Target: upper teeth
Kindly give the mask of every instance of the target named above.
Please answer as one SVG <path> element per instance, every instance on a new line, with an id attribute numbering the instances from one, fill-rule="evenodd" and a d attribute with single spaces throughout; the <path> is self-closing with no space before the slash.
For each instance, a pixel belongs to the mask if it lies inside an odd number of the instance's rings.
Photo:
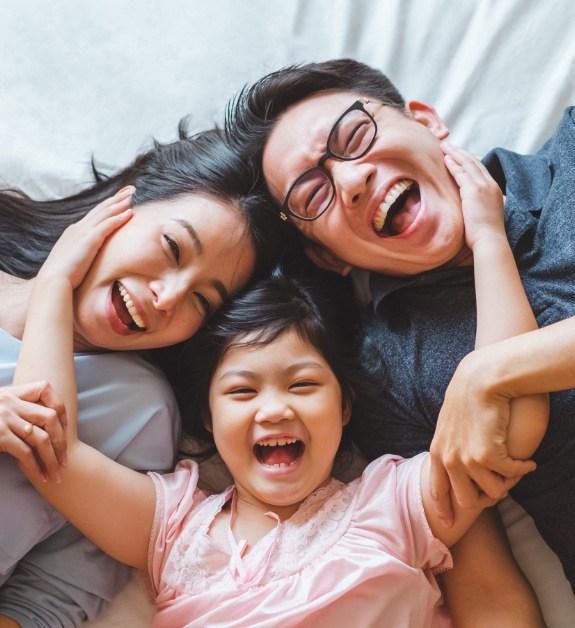
<path id="1" fill-rule="evenodd" d="M 383 227 L 389 210 L 395 201 L 401 194 L 412 186 L 414 182 L 409 179 L 402 179 L 391 188 L 375 213 L 372 222 L 374 229 L 379 232 Z"/>
<path id="2" fill-rule="evenodd" d="M 292 438 L 294 439 L 271 439 L 264 442 L 260 442 L 259 445 L 262 446 L 282 446 L 288 444 L 292 444 L 296 443 L 298 439 Z"/>
<path id="3" fill-rule="evenodd" d="M 118 282 L 119 291 L 123 299 L 127 309 L 135 324 L 141 329 L 145 329 L 145 325 L 143 320 L 137 311 L 133 303 L 129 294 L 122 284 Z"/>

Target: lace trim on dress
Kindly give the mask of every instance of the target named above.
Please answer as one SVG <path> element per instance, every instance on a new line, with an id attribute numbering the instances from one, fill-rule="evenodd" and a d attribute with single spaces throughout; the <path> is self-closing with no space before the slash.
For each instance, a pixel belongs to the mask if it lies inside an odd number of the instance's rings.
<path id="1" fill-rule="evenodd" d="M 180 536 L 174 543 L 166 564 L 163 576 L 164 583 L 178 594 L 197 595 L 207 590 L 248 588 L 293 575 L 312 562 L 315 557 L 329 550 L 338 541 L 348 528 L 353 514 L 357 488 L 355 482 L 345 485 L 333 478 L 328 484 L 311 494 L 292 517 L 278 525 L 258 542 L 249 553 L 241 558 L 248 579 L 240 582 L 230 569 L 230 554 L 208 537 L 208 530 L 215 517 L 232 496 L 233 486 L 220 494 L 209 497 L 201 505 L 187 520 Z"/>

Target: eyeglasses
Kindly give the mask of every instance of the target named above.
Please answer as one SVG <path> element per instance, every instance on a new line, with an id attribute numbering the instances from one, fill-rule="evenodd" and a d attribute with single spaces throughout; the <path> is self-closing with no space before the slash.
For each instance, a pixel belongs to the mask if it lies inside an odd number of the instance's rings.
<path id="1" fill-rule="evenodd" d="M 305 171 L 296 179 L 289 189 L 281 208 L 280 217 L 285 221 L 291 215 L 298 219 L 309 221 L 315 220 L 325 213 L 331 204 L 336 194 L 335 185 L 332 175 L 325 168 L 326 161 L 331 158 L 344 161 L 351 161 L 361 158 L 369 151 L 373 144 L 377 133 L 377 125 L 373 117 L 365 110 L 364 105 L 371 102 L 367 99 L 355 102 L 339 117 L 330 132 L 327 141 L 327 149 L 316 166 Z"/>

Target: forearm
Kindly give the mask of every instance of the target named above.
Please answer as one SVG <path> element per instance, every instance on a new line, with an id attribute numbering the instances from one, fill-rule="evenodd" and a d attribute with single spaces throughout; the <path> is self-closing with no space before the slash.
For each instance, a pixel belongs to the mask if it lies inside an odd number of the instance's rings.
<path id="1" fill-rule="evenodd" d="M 474 260 L 475 285 L 477 308 L 477 320 L 476 347 L 481 347 L 500 340 L 537 329 L 537 323 L 527 298 L 509 245 L 503 234 L 500 238 L 485 238 L 476 244 L 473 251 Z"/>
<path id="2" fill-rule="evenodd" d="M 512 399 L 525 395 L 564 390 L 575 387 L 575 316 L 544 328 L 519 336 L 501 341 L 489 347 L 476 350 L 464 359 L 469 362 L 470 371 L 477 380 L 477 387 L 491 396 L 500 396 Z"/>
<path id="3" fill-rule="evenodd" d="M 511 250 L 505 237 L 486 238 L 479 242 L 474 249 L 477 309 L 477 323 L 476 346 L 488 348 L 492 343 L 538 329 L 536 320 L 526 296 Z M 546 395 L 537 394 L 520 397 L 511 402 L 507 439 L 508 454 L 514 458 L 527 459 L 534 453 L 546 431 L 548 419 L 548 400 Z"/>
<path id="4" fill-rule="evenodd" d="M 44 379 L 50 383 L 64 403 L 70 423 L 67 437 L 69 441 L 76 433 L 76 424 L 77 402 L 74 364 L 73 359 L 73 294 L 71 285 L 67 280 L 56 277 L 44 277 L 41 270 L 35 282 L 28 311 L 25 330 L 14 378 L 14 384 L 21 384 Z"/>
<path id="5" fill-rule="evenodd" d="M 455 626 L 479 628 L 484 626 L 489 628 L 493 626 L 515 628 L 515 626 L 532 627 L 544 625 L 537 599 L 529 583 L 515 561 L 496 509 L 490 509 L 482 514 L 467 533 L 451 550 L 454 562 L 454 568 L 444 573 L 441 577 L 447 603 Z"/>

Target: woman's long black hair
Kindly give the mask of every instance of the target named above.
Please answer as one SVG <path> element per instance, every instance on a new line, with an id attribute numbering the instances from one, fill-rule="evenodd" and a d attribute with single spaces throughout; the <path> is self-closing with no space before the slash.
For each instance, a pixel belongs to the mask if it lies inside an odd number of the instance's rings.
<path id="1" fill-rule="evenodd" d="M 136 189 L 133 199 L 134 206 L 151 201 L 168 200 L 187 194 L 198 194 L 238 206 L 248 225 L 247 231 L 256 249 L 256 273 L 270 266 L 276 257 L 279 238 L 275 217 L 271 213 L 268 200 L 259 193 L 253 192 L 254 174 L 244 160 L 231 150 L 220 131 L 216 129 L 188 137 L 181 122 L 179 140 L 168 144 L 155 143 L 152 149 L 138 156 L 132 164 L 112 176 L 102 176 L 94 166 L 95 183 L 80 193 L 58 200 L 36 201 L 15 190 L 0 191 L 0 270 L 16 277 L 27 279 L 35 276 L 57 240 L 66 228 L 79 220 L 92 208 L 128 184 L 134 185 Z"/>

